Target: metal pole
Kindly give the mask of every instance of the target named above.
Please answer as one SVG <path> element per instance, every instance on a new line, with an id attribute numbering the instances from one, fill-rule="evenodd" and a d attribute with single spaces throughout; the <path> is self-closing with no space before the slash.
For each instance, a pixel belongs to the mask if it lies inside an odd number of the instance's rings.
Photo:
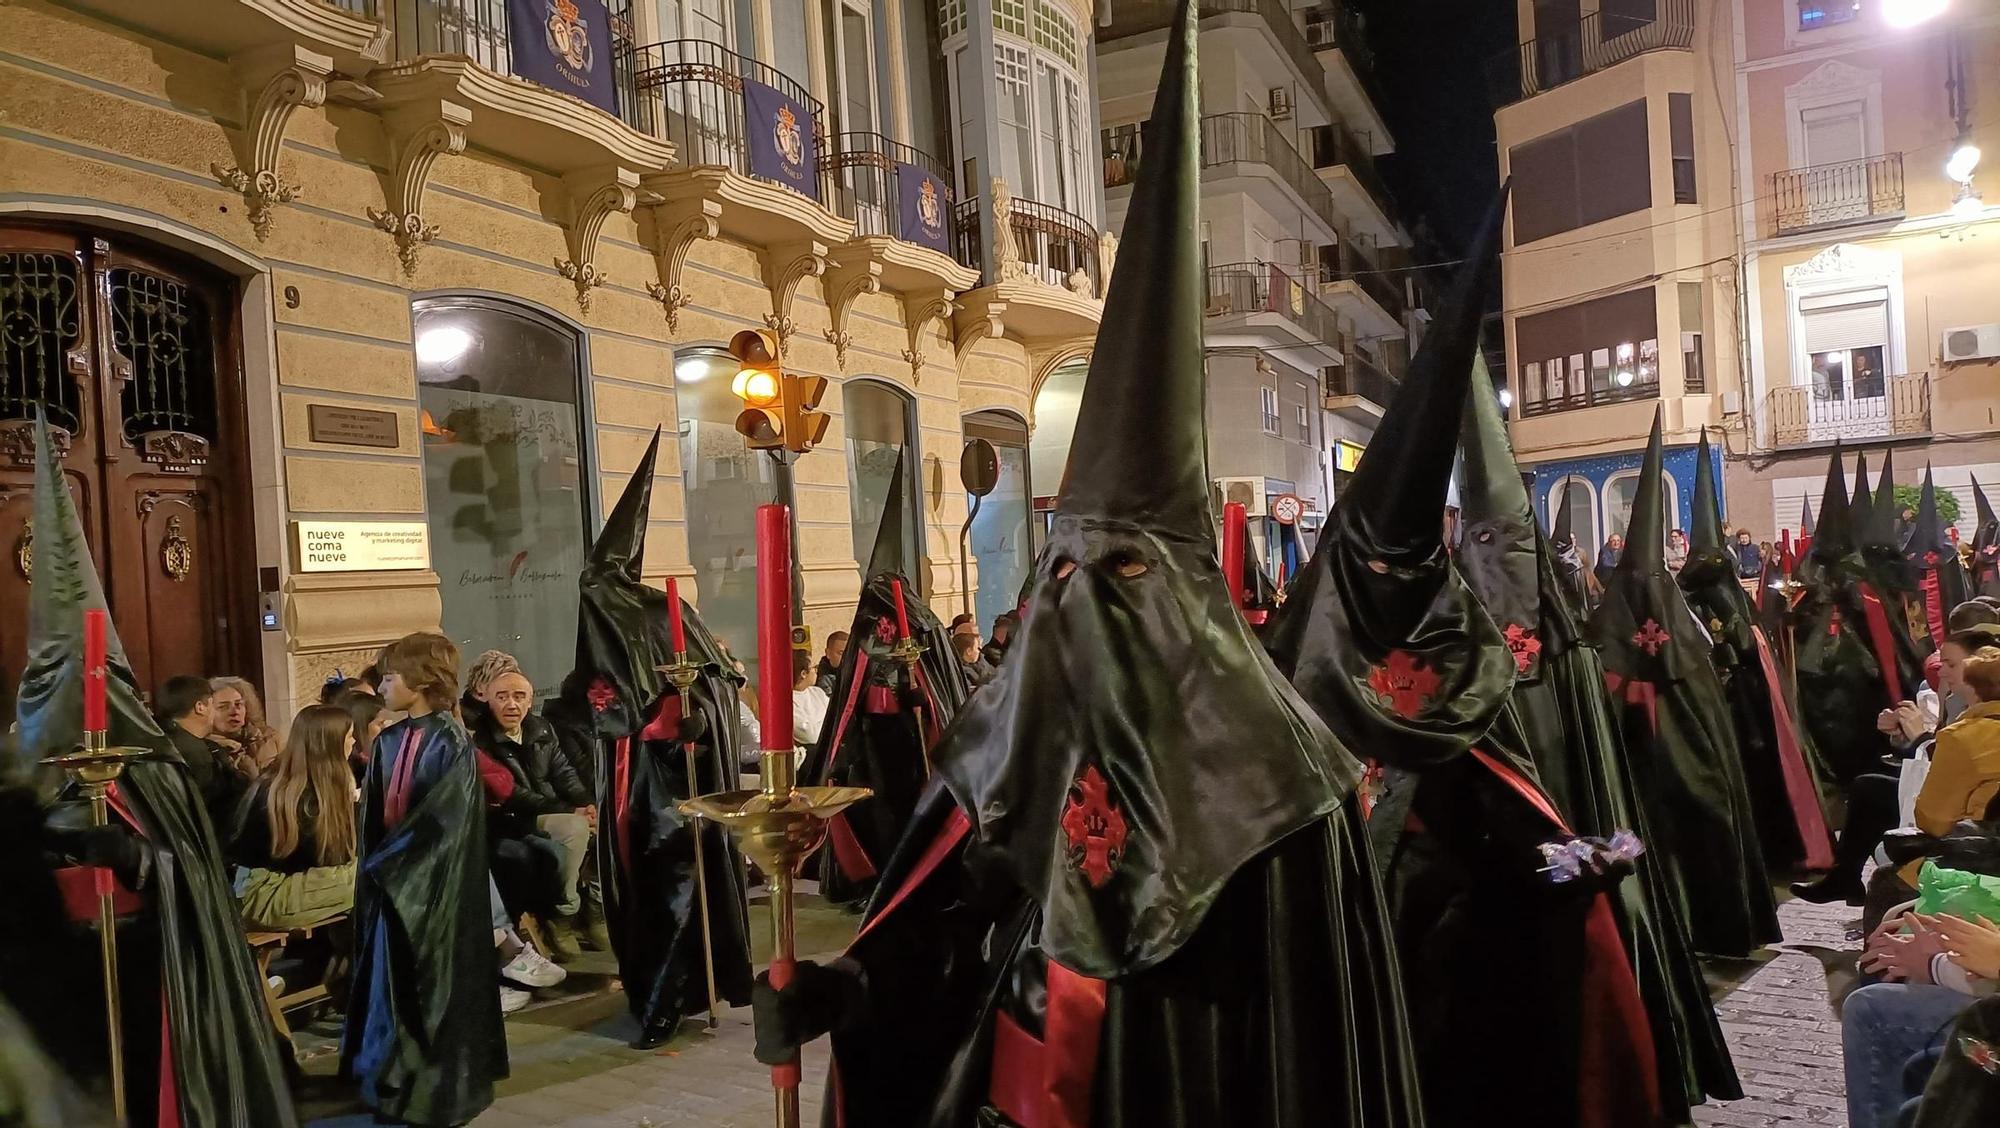
<path id="1" fill-rule="evenodd" d="M 113 893 L 114 877 L 110 869 L 99 867 L 93 870 L 98 899 L 101 961 L 105 991 L 109 1057 L 115 1123 L 127 1125 L 126 1098 L 122 1038 L 122 1021 L 116 935 L 116 913 Z M 94 788 L 90 795 L 93 827 L 106 827 L 109 823 L 107 799 L 104 788 Z M 102 744 L 104 734 L 94 734 Z"/>
<path id="2" fill-rule="evenodd" d="M 978 495 L 971 495 L 968 515 L 960 533 L 962 607 L 965 614 L 971 614 L 973 610 L 969 574 L 969 530 L 980 509 L 983 498 Z"/>

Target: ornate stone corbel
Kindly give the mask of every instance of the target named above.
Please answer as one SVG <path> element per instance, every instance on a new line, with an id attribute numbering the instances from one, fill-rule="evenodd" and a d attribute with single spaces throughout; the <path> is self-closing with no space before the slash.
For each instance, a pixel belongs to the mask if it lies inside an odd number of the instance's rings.
<path id="1" fill-rule="evenodd" d="M 978 313 L 969 317 L 954 317 L 955 358 L 961 362 L 978 340 L 987 338 L 998 339 L 1005 335 L 1003 316 L 1008 304 L 1004 302 L 988 302 Z"/>
<path id="2" fill-rule="evenodd" d="M 1013 233 L 1011 219 L 1012 209 L 1011 192 L 1005 178 L 996 177 L 991 179 L 989 191 L 990 204 L 988 218 L 992 226 L 991 234 L 997 280 L 1003 282 L 1017 280 L 1024 277 L 1018 246 Z"/>
<path id="3" fill-rule="evenodd" d="M 1109 232 L 1102 232 L 1099 237 L 1098 255 L 1100 269 L 1098 298 L 1103 298 L 1108 292 L 1119 246 L 1118 236 Z"/>
<path id="4" fill-rule="evenodd" d="M 806 277 L 822 276 L 830 266 L 827 243 L 809 239 L 774 246 L 760 253 L 765 283 L 772 299 L 772 311 L 764 318 L 766 326 L 779 336 L 781 348 L 787 344 L 795 328 L 790 315 L 791 306 L 799 285 Z"/>
<path id="5" fill-rule="evenodd" d="M 439 155 L 463 153 L 466 143 L 466 127 L 471 121 L 471 110 L 446 100 L 422 110 L 399 111 L 385 117 L 396 162 L 389 186 L 387 209 L 367 208 L 367 214 L 377 227 L 393 236 L 405 274 L 414 274 L 419 251 L 438 234 L 438 226 L 425 220 L 422 213 L 423 199 L 430 173 Z"/>
<path id="6" fill-rule="evenodd" d="M 911 365 L 912 383 L 920 383 L 922 370 L 927 362 L 927 355 L 924 347 L 932 322 L 941 319 L 946 321 L 947 335 L 952 331 L 951 316 L 959 307 L 950 290 L 933 290 L 925 292 L 905 293 L 900 297 L 908 336 L 908 347 L 902 351 L 902 358 Z"/>
<path id="7" fill-rule="evenodd" d="M 722 207 L 718 200 L 704 198 L 657 205 L 655 209 L 655 231 L 654 252 L 659 280 L 646 283 L 647 293 L 661 305 L 671 335 L 679 333 L 678 314 L 693 300 L 681 281 L 689 251 L 696 240 L 717 238 Z"/>
<path id="8" fill-rule="evenodd" d="M 595 264 L 595 253 L 603 225 L 612 212 L 629 213 L 635 204 L 639 174 L 627 169 L 614 167 L 570 174 L 564 178 L 569 202 L 569 220 L 564 229 L 570 257 L 554 259 L 554 263 L 561 275 L 575 284 L 579 308 L 586 313 L 590 310 L 591 291 L 609 279 Z"/>
<path id="9" fill-rule="evenodd" d="M 300 187 L 279 177 L 279 158 L 284 135 L 292 114 L 300 107 L 317 107 L 325 103 L 333 59 L 293 46 L 277 57 L 257 55 L 238 60 L 236 68 L 248 88 L 262 81 L 262 87 L 247 115 L 241 162 L 231 165 L 211 163 L 211 171 L 220 183 L 243 196 L 253 229 L 260 242 L 269 236 L 275 207 L 298 198 Z"/>
<path id="10" fill-rule="evenodd" d="M 848 313 L 854 300 L 862 294 L 879 293 L 881 286 L 882 264 L 878 261 L 864 260 L 850 266 L 831 264 L 822 277 L 822 285 L 831 323 L 823 335 L 835 346 L 837 362 L 844 372 L 847 352 L 851 339 L 845 328 Z"/>

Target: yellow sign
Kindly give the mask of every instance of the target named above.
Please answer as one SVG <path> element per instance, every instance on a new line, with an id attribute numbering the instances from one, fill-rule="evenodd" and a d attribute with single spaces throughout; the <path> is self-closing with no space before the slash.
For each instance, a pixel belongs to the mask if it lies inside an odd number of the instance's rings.
<path id="1" fill-rule="evenodd" d="M 1351 473 L 1357 469 L 1364 449 L 1362 445 L 1343 440 L 1336 440 L 1332 449 L 1334 469 Z"/>
<path id="2" fill-rule="evenodd" d="M 392 522 L 309 521 L 293 521 L 296 570 L 302 573 L 419 570 L 430 568 L 427 523 L 420 521 Z"/>

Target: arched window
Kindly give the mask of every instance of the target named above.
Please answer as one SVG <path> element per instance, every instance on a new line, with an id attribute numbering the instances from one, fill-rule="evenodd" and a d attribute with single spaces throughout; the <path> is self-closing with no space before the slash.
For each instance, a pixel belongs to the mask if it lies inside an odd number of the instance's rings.
<path id="1" fill-rule="evenodd" d="M 674 372 L 688 543 L 703 621 L 740 656 L 755 654 L 756 591 L 754 518 L 757 506 L 792 501 L 789 472 L 765 452 L 748 449 L 734 425 L 743 405 L 729 388 L 737 367 L 729 353 L 718 347 L 687 347 L 676 350 Z"/>
<path id="2" fill-rule="evenodd" d="M 1566 495 L 1570 529 L 1581 552 L 1587 557 L 1601 545 L 1597 516 L 1596 492 L 1589 480 L 1580 476 L 1570 475 L 1554 483 L 1548 495 L 1549 528 L 1552 532 L 1561 518 Z"/>
<path id="3" fill-rule="evenodd" d="M 1030 521 L 1032 490 L 1029 468 L 1029 435 L 1026 423 L 1013 414 L 1000 411 L 982 411 L 966 417 L 963 429 L 968 440 L 982 438 L 993 444 L 998 455 L 999 479 L 993 491 L 980 501 L 970 524 L 968 550 L 979 569 L 974 609 L 983 634 L 999 614 L 1012 610 L 1033 565 L 1034 555 Z"/>
<path id="4" fill-rule="evenodd" d="M 1046 535 L 1046 515 L 1063 481 L 1089 365 L 1088 358 L 1079 358 L 1054 370 L 1036 391 L 1034 403 L 1035 426 L 1030 443 L 1030 480 L 1036 483 L 1039 495 L 1034 505 L 1038 516 L 1035 527 L 1038 540 Z"/>
<path id="5" fill-rule="evenodd" d="M 1613 475 L 1608 479 L 1604 488 L 1603 503 L 1604 525 L 1607 535 L 1625 536 L 1629 522 L 1638 484 L 1638 470 L 1627 470 Z M 1678 488 L 1671 474 L 1663 471 L 1662 476 L 1664 536 L 1665 531 L 1679 527 L 1678 515 L 1679 501 Z"/>
<path id="6" fill-rule="evenodd" d="M 918 452 L 915 440 L 915 400 L 892 385 L 875 380 L 855 379 L 843 383 L 843 406 L 848 460 L 851 525 L 856 560 L 865 574 L 900 457 L 903 475 L 902 496 L 905 507 L 904 538 L 900 562 L 903 575 L 923 589 L 928 587 L 928 577 L 923 574 L 922 510 L 917 469 Z"/>
<path id="7" fill-rule="evenodd" d="M 437 295 L 413 302 L 423 459 L 433 566 L 439 576 L 443 627 L 468 659 L 486 649 L 513 653 L 541 694 L 553 694 L 574 663 L 578 578 L 587 553 L 592 474 L 583 435 L 583 345 L 576 329 L 532 308 L 481 297 Z"/>

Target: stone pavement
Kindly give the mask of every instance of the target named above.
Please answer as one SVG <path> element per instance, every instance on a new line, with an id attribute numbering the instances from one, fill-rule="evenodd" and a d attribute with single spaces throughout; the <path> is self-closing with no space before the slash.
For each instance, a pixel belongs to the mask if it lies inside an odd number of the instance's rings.
<path id="1" fill-rule="evenodd" d="M 1840 904 L 1822 906 L 1786 899 L 1779 909 L 1786 941 L 1774 955 L 1756 965 L 1732 965 L 1749 974 L 1716 1005 L 1745 1090 L 1745 1099 L 1696 1109 L 1698 1128 L 1844 1128 L 1848 1125 L 1842 1067 L 1841 1026 L 1829 996 L 1851 990 L 1860 942 L 1846 939 L 1846 931 L 1857 926 L 1861 910 Z"/>
<path id="2" fill-rule="evenodd" d="M 763 1128 L 772 1122 L 768 1072 L 753 1059 L 749 1009 L 726 1010 L 713 1034 L 690 1021 L 676 1040 L 656 1052 L 635 1051 L 625 1044 L 636 1032 L 620 994 L 602 992 L 538 1005 L 508 1020 L 513 1073 L 493 1107 L 472 1123 L 474 1128 Z M 1746 1099 L 1696 1110 L 1697 1128 L 1846 1128 L 1839 1023 L 1829 1001 L 1829 984 L 1843 992 L 1851 982 L 1853 957 L 1860 945 L 1844 937 L 1860 911 L 1844 906 L 1816 906 L 1794 901 L 1780 907 L 1787 942 L 1764 960 L 1723 965 L 1711 971 L 1722 1021 L 1746 1089 Z M 817 1124 L 827 1062 L 823 1044 L 808 1052 L 803 1101 L 806 1125 Z M 310 1128 L 369 1128 L 372 1118 L 346 1110 L 310 1122 Z M 820 922 L 822 938 L 844 924 L 828 911 Z"/>

